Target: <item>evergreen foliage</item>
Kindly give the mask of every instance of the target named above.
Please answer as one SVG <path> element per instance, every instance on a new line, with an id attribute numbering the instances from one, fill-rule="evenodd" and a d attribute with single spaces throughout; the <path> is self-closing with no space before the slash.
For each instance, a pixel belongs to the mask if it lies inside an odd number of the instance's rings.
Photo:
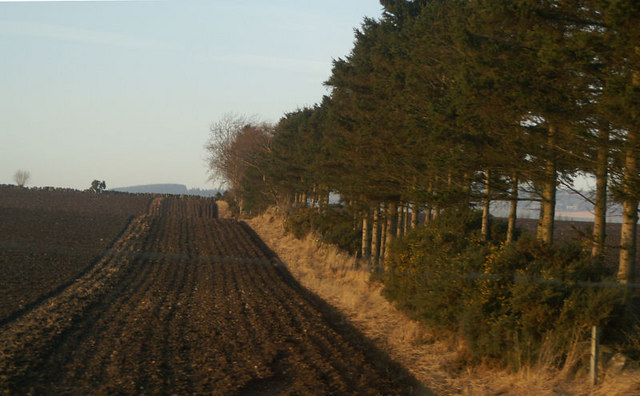
<path id="1" fill-rule="evenodd" d="M 380 0 L 384 10 L 379 19 L 367 18 L 355 32 L 354 47 L 346 57 L 334 60 L 332 74 L 326 82 L 329 92 L 318 104 L 285 114 L 275 126 L 241 123 L 210 145 L 212 169 L 219 169 L 231 187 L 229 195 L 237 214 L 255 214 L 273 204 L 289 215 L 287 229 L 299 237 L 315 230 L 325 242 L 335 244 L 354 254 L 365 252 L 372 272 L 384 271 L 386 294 L 413 315 L 437 327 L 455 329 L 466 339 L 472 359 L 493 358 L 515 366 L 535 360 L 546 347 L 562 352 L 594 322 L 612 331 L 614 321 L 624 331 L 632 322 L 620 321 L 634 308 L 632 299 L 615 283 L 593 288 L 589 282 L 606 282 L 616 270 L 618 283 L 633 283 L 636 273 L 636 232 L 640 192 L 640 7 L 635 0 L 582 0 L 561 2 L 548 0 Z M 598 180 L 593 246 L 574 246 L 554 243 L 555 196 L 558 186 L 572 188 L 576 175 L 594 175 Z M 621 202 L 624 210 L 618 269 L 602 269 L 607 197 Z M 542 203 L 536 238 L 516 240 L 517 200 L 533 199 Z M 509 229 L 489 218 L 489 206 L 493 200 L 512 201 Z M 340 205 L 328 205 L 330 192 L 340 197 Z M 483 215 L 471 209 L 485 207 Z"/>
<path id="2" fill-rule="evenodd" d="M 521 365 L 535 363 L 548 347 L 557 353 L 555 364 L 561 366 L 574 341 L 585 338 L 592 325 L 601 325 L 609 339 L 619 334 L 616 329 L 627 319 L 624 314 L 625 290 L 607 286 L 616 285 L 612 270 L 593 265 L 589 255 L 579 245 L 567 243 L 550 246 L 530 238 L 522 238 L 516 243 L 507 246 L 501 243 L 481 241 L 479 237 L 479 214 L 475 212 L 465 213 L 456 212 L 442 217 L 438 222 L 417 230 L 393 244 L 385 275 L 385 295 L 408 313 L 438 329 L 457 332 L 464 338 L 471 358 L 476 361 L 491 359 L 518 369 Z"/>

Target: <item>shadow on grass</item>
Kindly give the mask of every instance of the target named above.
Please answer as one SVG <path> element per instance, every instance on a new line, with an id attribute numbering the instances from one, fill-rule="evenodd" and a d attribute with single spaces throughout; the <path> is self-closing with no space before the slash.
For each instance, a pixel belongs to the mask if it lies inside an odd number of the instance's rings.
<path id="1" fill-rule="evenodd" d="M 269 248 L 249 225 L 242 221 L 238 222 L 256 244 L 261 248 L 277 268 L 278 273 L 283 281 L 307 300 L 311 306 L 321 312 L 327 323 L 351 345 L 363 352 L 367 359 L 374 364 L 376 368 L 407 390 L 404 394 L 415 395 L 435 395 L 435 393 L 419 382 L 405 367 L 391 359 L 387 353 L 376 346 L 374 342 L 368 338 L 349 321 L 347 317 L 316 294 L 300 285 L 274 251 Z"/>

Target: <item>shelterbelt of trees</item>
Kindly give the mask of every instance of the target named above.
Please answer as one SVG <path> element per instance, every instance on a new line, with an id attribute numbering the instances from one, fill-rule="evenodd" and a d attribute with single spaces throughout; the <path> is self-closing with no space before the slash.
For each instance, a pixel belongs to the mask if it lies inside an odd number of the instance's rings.
<path id="1" fill-rule="evenodd" d="M 477 1 L 383 0 L 384 13 L 380 19 L 366 19 L 356 33 L 354 46 L 347 58 L 335 60 L 331 77 L 325 84 L 332 90 L 319 104 L 287 113 L 275 127 L 239 117 L 227 117 L 212 126 L 211 167 L 225 177 L 244 210 L 255 211 L 269 203 L 327 203 L 329 192 L 338 193 L 343 201 L 359 209 L 364 223 L 372 222 L 378 227 L 386 218 L 388 238 L 393 238 L 398 208 L 410 207 L 412 227 L 417 224 L 419 212 L 426 212 L 426 221 L 459 202 L 477 202 L 484 206 L 483 237 L 488 237 L 488 207 L 491 200 L 510 200 L 512 205 L 507 242 L 513 239 L 517 203 L 523 191 L 532 192 L 541 205 L 537 238 L 552 244 L 556 187 L 570 186 L 575 176 L 584 174 L 596 177 L 593 256 L 603 255 L 606 202 L 609 196 L 624 205 L 618 280 L 630 283 L 634 274 L 637 211 L 640 194 L 638 163 L 640 134 L 640 3 L 632 0 L 574 0 L 570 1 L 490 0 Z M 373 253 L 377 263 L 380 246 L 365 247 L 363 254 Z"/>
<path id="2" fill-rule="evenodd" d="M 549 292 L 550 299 L 506 307 L 523 295 L 533 296 L 559 279 L 573 285 L 606 279 L 602 272 L 592 272 L 605 253 L 605 223 L 608 198 L 623 205 L 618 264 L 612 274 L 614 283 L 631 286 L 636 272 L 636 232 L 640 194 L 640 3 L 635 0 L 380 0 L 384 11 L 379 19 L 365 19 L 355 34 L 354 47 L 346 58 L 334 60 L 332 74 L 325 84 L 331 91 L 315 105 L 286 113 L 275 126 L 231 114 L 212 124 L 208 149 L 212 174 L 223 178 L 238 212 L 254 215 L 272 205 L 291 209 L 292 225 L 316 221 L 311 214 L 352 222 L 334 241 L 369 261 L 372 271 L 387 275 L 389 296 L 411 311 L 441 325 L 495 333 L 496 340 L 510 339 L 518 346 L 518 334 L 537 334 L 532 338 L 540 343 L 551 320 L 564 320 L 563 332 L 579 321 L 581 325 L 611 323 L 618 296 L 568 288 Z M 576 176 L 594 176 L 595 223 L 587 245 L 575 250 L 553 250 L 555 191 L 560 185 L 570 189 Z M 518 202 L 526 199 L 540 201 L 539 221 L 534 245 L 524 243 L 509 253 L 505 247 L 516 245 L 516 219 Z M 489 208 L 492 201 L 511 201 L 511 212 L 501 240 L 491 233 Z M 461 269 L 479 274 L 471 284 L 453 282 L 452 274 Z M 549 303 L 528 326 L 519 311 Z M 477 238 L 473 234 L 468 209 L 481 208 Z M 443 218 L 462 225 L 446 235 L 432 228 L 435 223 L 444 228 Z M 525 292 L 512 279 L 545 279 Z M 399 238 L 422 223 L 432 230 L 410 238 Z M 341 198 L 340 209 L 328 204 L 330 192 Z M 495 279 L 510 280 L 509 286 L 496 286 Z M 475 338 L 475 342 L 495 347 L 496 343 Z M 486 279 L 494 279 L 492 289 L 483 286 Z M 427 300 L 431 305 L 423 313 L 419 307 Z M 468 318 L 482 318 L 485 328 Z M 490 327 L 503 320 L 500 332 Z M 442 249 L 442 255 L 434 257 L 432 249 Z M 478 311 L 468 312 L 473 304 L 480 304 Z M 433 315 L 439 303 L 445 310 Z"/>

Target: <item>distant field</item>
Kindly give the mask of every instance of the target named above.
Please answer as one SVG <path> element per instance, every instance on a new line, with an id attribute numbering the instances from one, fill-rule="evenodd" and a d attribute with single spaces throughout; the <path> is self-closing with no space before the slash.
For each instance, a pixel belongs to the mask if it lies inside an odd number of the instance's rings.
<path id="1" fill-rule="evenodd" d="M 560 220 L 556 219 L 554 232 L 555 240 L 581 239 L 585 235 L 590 236 L 593 228 L 593 221 L 569 220 Z M 614 245 L 619 244 L 620 230 L 620 224 L 616 223 L 608 223 L 606 231 L 608 245 Z M 536 233 L 537 219 L 519 218 L 517 221 L 517 225 L 521 230 L 532 233 Z"/>
<path id="2" fill-rule="evenodd" d="M 49 295 L 75 279 L 96 261 L 125 228 L 130 219 L 145 212 L 152 198 L 150 195 L 98 194 L 68 190 L 45 190 L 25 189 L 2 186 L 0 190 L 0 324 L 16 314 L 28 308 L 43 297 Z"/>
<path id="3" fill-rule="evenodd" d="M 556 241 L 566 240 L 585 241 L 587 244 L 590 237 L 593 229 L 593 222 L 589 221 L 578 221 L 556 220 L 555 224 L 554 237 Z M 621 224 L 609 222 L 606 228 L 606 261 L 613 268 L 617 268 L 620 240 L 620 230 Z M 517 219 L 517 227 L 523 231 L 535 234 L 537 225 L 537 219 Z M 637 243 L 640 244 L 640 235 L 639 233 Z"/>

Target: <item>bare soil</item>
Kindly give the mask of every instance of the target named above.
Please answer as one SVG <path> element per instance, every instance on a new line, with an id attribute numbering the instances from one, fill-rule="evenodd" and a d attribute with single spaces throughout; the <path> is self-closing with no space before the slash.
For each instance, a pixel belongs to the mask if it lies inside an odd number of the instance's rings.
<path id="1" fill-rule="evenodd" d="M 145 215 L 137 217 L 99 261 L 70 285 L 26 312 L 0 326 L 0 393 L 21 394 L 175 394 L 412 394 L 416 388 L 416 381 L 347 322 L 342 315 L 298 284 L 245 223 L 217 219 L 214 201 L 156 197 Z"/>
<path id="2" fill-rule="evenodd" d="M 133 217 L 145 213 L 152 198 L 148 195 L 96 194 L 71 190 L 47 190 L 27 189 L 0 185 L 0 324 L 5 323 L 50 296 L 58 292 L 96 263 L 104 252 L 118 237 Z"/>

